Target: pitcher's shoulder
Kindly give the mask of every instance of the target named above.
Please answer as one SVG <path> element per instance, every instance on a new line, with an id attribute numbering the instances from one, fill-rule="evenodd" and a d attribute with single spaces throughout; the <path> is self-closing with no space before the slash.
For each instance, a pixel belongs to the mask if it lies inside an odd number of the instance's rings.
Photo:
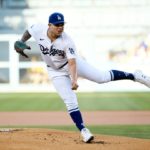
<path id="1" fill-rule="evenodd" d="M 43 30 L 48 28 L 48 26 L 44 24 L 40 23 L 36 23 L 38 24 L 34 24 L 30 26 L 30 29 L 36 31 L 43 31 Z"/>

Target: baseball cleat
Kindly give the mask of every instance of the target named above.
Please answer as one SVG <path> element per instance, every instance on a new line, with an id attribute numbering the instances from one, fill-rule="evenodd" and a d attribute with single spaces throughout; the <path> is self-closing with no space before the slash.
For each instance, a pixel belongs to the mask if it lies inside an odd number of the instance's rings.
<path id="1" fill-rule="evenodd" d="M 94 138 L 94 137 L 90 131 L 86 128 L 83 128 L 81 131 L 81 136 L 83 137 L 83 141 L 86 143 L 90 143 Z"/>
<path id="2" fill-rule="evenodd" d="M 145 75 L 139 70 L 137 70 L 137 72 L 136 70 L 134 74 L 135 80 L 135 81 L 141 83 L 150 88 L 150 77 L 149 77 Z"/>

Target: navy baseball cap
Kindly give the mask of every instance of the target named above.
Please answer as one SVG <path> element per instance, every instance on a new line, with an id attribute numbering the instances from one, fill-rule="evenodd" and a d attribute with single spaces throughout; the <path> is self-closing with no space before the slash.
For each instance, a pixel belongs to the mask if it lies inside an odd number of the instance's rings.
<path id="1" fill-rule="evenodd" d="M 64 18 L 63 14 L 59 13 L 60 12 L 56 12 L 52 14 L 49 16 L 49 23 L 56 25 L 58 24 L 62 24 L 63 23 L 64 25 L 65 21 L 64 23 Z"/>

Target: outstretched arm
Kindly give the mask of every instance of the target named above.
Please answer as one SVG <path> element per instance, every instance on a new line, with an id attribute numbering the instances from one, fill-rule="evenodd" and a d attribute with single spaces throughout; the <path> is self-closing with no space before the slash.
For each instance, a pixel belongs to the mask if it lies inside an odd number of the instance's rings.
<path id="1" fill-rule="evenodd" d="M 27 40 L 31 38 L 31 36 L 29 32 L 28 31 L 27 29 L 23 34 L 21 40 L 22 42 L 26 42 Z"/>

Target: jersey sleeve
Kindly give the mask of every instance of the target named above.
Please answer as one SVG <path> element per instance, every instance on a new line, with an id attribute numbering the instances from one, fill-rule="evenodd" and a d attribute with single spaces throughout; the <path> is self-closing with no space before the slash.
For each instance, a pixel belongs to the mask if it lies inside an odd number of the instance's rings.
<path id="1" fill-rule="evenodd" d="M 76 47 L 74 43 L 70 38 L 67 43 L 66 49 L 66 53 L 67 59 L 77 58 L 76 57 L 77 53 L 76 55 L 77 51 L 76 53 Z"/>
<path id="2" fill-rule="evenodd" d="M 34 36 L 32 37 L 36 39 L 37 35 L 37 32 L 38 34 L 41 30 L 42 29 L 42 25 L 40 24 L 35 24 L 31 25 L 28 29 L 28 33 L 29 31 L 30 35 Z"/>
<path id="3" fill-rule="evenodd" d="M 37 25 L 33 25 L 29 27 L 28 30 L 28 31 L 30 34 L 31 35 L 34 37 L 35 32 L 34 34 L 35 31 L 34 31 L 36 27 L 35 26 Z"/>

